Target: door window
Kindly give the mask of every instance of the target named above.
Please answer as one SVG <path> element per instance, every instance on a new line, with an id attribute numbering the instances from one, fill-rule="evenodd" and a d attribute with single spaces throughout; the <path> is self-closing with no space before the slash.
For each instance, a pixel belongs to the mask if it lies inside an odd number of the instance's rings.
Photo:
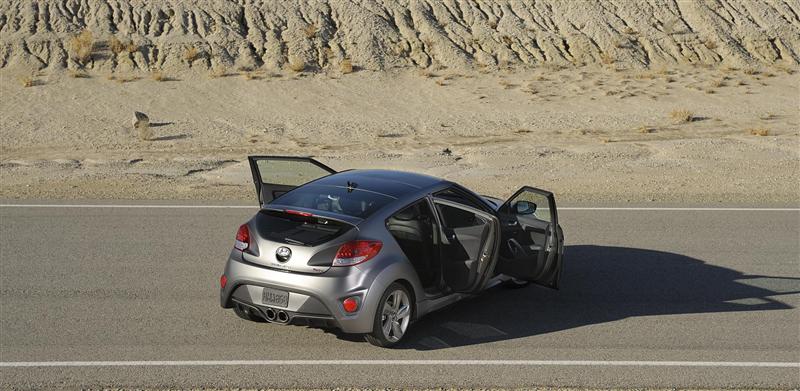
<path id="1" fill-rule="evenodd" d="M 546 195 L 533 192 L 523 191 L 510 200 L 509 204 L 510 206 L 510 213 L 520 215 L 530 214 L 530 215 L 538 220 L 550 223 L 552 222 L 552 217 L 549 204 L 549 201 Z"/>
<path id="2" fill-rule="evenodd" d="M 332 170 L 313 164 L 315 161 L 300 160 L 266 159 L 257 159 L 256 163 L 260 177 L 262 183 L 279 184 L 293 186 L 298 186 L 311 181 L 330 174 Z"/>
<path id="3" fill-rule="evenodd" d="M 473 208 L 484 211 L 487 211 L 486 206 L 477 200 L 469 196 L 462 191 L 456 188 L 452 187 L 441 191 L 434 194 L 435 197 L 458 203 Z"/>

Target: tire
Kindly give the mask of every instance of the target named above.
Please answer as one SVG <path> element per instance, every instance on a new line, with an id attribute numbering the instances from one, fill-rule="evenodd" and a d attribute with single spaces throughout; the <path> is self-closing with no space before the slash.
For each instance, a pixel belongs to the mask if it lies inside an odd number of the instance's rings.
<path id="1" fill-rule="evenodd" d="M 373 345 L 381 347 L 390 347 L 400 342 L 406 333 L 415 309 L 412 297 L 407 288 L 401 284 L 397 283 L 392 283 L 386 290 L 379 301 L 375 316 L 372 332 L 365 335 L 367 341 Z"/>
<path id="2" fill-rule="evenodd" d="M 514 279 L 516 278 L 511 278 L 503 283 L 503 287 L 510 289 L 518 289 L 526 287 L 530 285 L 529 281 Z"/>
<path id="3" fill-rule="evenodd" d="M 255 313 L 249 308 L 239 304 L 234 304 L 234 311 L 237 316 L 242 319 L 255 322 L 266 322 L 266 320 L 259 315 Z"/>

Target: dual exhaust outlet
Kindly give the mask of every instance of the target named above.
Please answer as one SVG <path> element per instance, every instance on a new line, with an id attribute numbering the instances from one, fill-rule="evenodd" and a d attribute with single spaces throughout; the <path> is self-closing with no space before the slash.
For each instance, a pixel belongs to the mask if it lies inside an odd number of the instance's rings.
<path id="1" fill-rule="evenodd" d="M 266 319 L 271 322 L 281 323 L 285 324 L 289 322 L 290 319 L 289 314 L 282 310 L 277 310 L 270 308 L 268 308 L 263 311 Z"/>

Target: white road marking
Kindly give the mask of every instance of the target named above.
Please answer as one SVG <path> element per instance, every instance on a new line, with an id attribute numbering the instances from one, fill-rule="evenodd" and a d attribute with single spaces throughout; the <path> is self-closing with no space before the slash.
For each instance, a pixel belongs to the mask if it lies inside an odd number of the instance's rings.
<path id="1" fill-rule="evenodd" d="M 259 206 L 241 205 L 158 205 L 136 204 L 0 204 L 1 208 L 104 208 L 133 209 L 137 208 L 170 209 L 257 209 Z M 729 207 L 558 207 L 558 210 L 627 211 L 780 211 L 785 212 L 800 211 L 800 208 L 751 208 Z"/>
<path id="2" fill-rule="evenodd" d="M 499 365 L 504 366 L 612 366 L 635 367 L 748 367 L 771 368 L 800 368 L 800 362 L 749 362 L 727 361 L 615 361 L 593 360 L 207 360 L 201 361 L 52 361 L 30 362 L 0 362 L 0 368 L 47 367 L 90 367 L 157 366 L 331 366 L 354 365 L 398 365 L 409 366 L 413 365 L 472 366 Z"/>

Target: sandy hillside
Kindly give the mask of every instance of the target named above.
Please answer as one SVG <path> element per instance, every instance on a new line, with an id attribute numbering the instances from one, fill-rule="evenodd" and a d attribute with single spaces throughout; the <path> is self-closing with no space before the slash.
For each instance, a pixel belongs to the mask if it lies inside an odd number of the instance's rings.
<path id="1" fill-rule="evenodd" d="M 272 70 L 298 66 L 321 71 L 347 58 L 362 68 L 374 70 L 411 66 L 419 67 L 438 66 L 459 69 L 483 67 L 550 64 L 567 65 L 620 63 L 628 67 L 683 64 L 724 64 L 736 66 L 782 62 L 796 63 L 800 58 L 800 2 L 794 0 L 632 1 L 511 1 L 441 0 L 279 1 L 197 1 L 59 0 L 47 1 L 5 0 L 0 5 L 0 67 L 87 68 L 100 71 L 164 68 L 264 67 Z M 94 52 L 88 53 L 70 39 L 84 28 L 92 32 L 97 40 Z"/>
<path id="2" fill-rule="evenodd" d="M 799 1 L 617 2 L 538 1 L 527 7 L 518 1 L 413 1 L 400 3 L 379 1 L 279 2 L 131 2 L 135 7 L 111 1 L 26 2 L 14 1 L 0 3 L 0 199 L 164 199 L 253 200 L 254 194 L 246 161 L 247 154 L 313 155 L 337 169 L 378 167 L 420 171 L 454 180 L 482 192 L 503 196 L 524 184 L 554 190 L 562 202 L 615 203 L 629 202 L 771 204 L 800 204 L 800 21 Z M 149 114 L 152 136 L 142 141 L 132 124 L 134 110 Z"/>

